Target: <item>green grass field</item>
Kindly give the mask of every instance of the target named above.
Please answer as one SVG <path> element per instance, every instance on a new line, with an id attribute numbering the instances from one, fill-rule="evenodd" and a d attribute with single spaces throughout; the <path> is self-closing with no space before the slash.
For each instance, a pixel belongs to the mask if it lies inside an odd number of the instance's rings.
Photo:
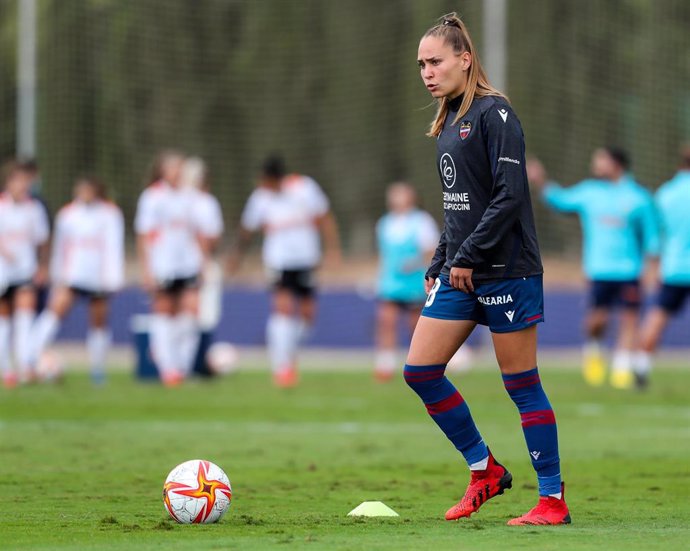
<path id="1" fill-rule="evenodd" d="M 488 503 L 476 516 L 457 523 L 444 522 L 442 513 L 463 494 L 468 474 L 461 458 L 428 417 L 418 400 L 401 380 L 387 386 L 373 385 L 367 372 L 304 373 L 302 386 L 289 392 L 271 388 L 266 373 L 245 372 L 215 383 L 195 382 L 177 390 L 136 383 L 123 374 L 113 376 L 105 388 L 92 388 L 85 374 L 73 374 L 60 386 L 0 390 L 0 549 L 320 549 L 332 550 L 435 549 L 607 549 L 687 549 L 690 517 L 690 413 L 688 372 L 670 367 L 656 371 L 652 388 L 645 394 L 586 388 L 575 370 L 550 369 L 548 363 L 542 367 L 542 378 L 558 415 L 563 465 L 573 525 L 549 528 L 511 528 L 504 523 L 536 503 L 535 479 L 522 438 L 517 412 L 502 388 L 499 372 L 485 369 L 453 377 L 468 401 L 485 439 L 514 475 L 514 489 Z M 224 467 L 234 486 L 233 506 L 218 525 L 178 526 L 168 518 L 161 501 L 162 484 L 169 470 L 179 462 L 204 457 Z M 364 500 L 382 500 L 401 514 L 397 519 L 353 519 L 345 514 Z"/>

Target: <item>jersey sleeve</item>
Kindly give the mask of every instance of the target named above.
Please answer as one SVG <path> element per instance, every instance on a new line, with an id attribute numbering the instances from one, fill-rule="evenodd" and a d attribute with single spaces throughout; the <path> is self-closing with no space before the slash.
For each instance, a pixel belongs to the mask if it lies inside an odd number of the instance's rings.
<path id="1" fill-rule="evenodd" d="M 545 188 L 542 193 L 542 198 L 546 204 L 555 210 L 562 212 L 572 213 L 579 212 L 586 203 L 586 196 L 588 192 L 588 186 L 586 181 L 579 183 L 567 188 L 561 186 L 554 182 L 550 182 Z"/>
<path id="2" fill-rule="evenodd" d="M 134 223 L 135 234 L 144 235 L 148 234 L 156 229 L 157 223 L 155 212 L 155 200 L 153 195 L 150 190 L 145 190 L 139 198 Z"/>
<path id="3" fill-rule="evenodd" d="M 224 230 L 224 224 L 221 206 L 217 198 L 209 194 L 203 197 L 200 205 L 199 214 L 199 229 L 202 235 L 209 238 L 217 238 L 221 236 Z"/>
<path id="4" fill-rule="evenodd" d="M 322 216 L 328 212 L 330 208 L 329 200 L 326 195 L 316 181 L 309 177 L 305 177 L 306 197 L 307 203 L 312 214 L 317 217 Z"/>
<path id="5" fill-rule="evenodd" d="M 34 241 L 36 245 L 41 245 L 47 242 L 50 236 L 50 223 L 45 208 L 36 200 L 34 209 L 35 215 L 35 223 L 33 228 L 34 234 Z"/>
<path id="6" fill-rule="evenodd" d="M 438 244 L 439 236 L 438 226 L 432 216 L 425 212 L 420 213 L 420 224 L 417 238 L 420 249 L 424 251 L 433 251 Z"/>
<path id="7" fill-rule="evenodd" d="M 474 230 L 460 246 L 451 266 L 458 267 L 472 268 L 486 263 L 491 250 L 499 244 L 511 229 L 518 217 L 522 203 L 530 200 L 525 165 L 525 151 L 524 138 L 521 126 L 516 116 L 510 108 L 503 104 L 495 104 L 482 114 L 481 121 L 493 178 L 493 186 L 491 199 L 478 224 Z"/>
<path id="8" fill-rule="evenodd" d="M 241 226 L 245 229 L 251 231 L 258 231 L 266 222 L 261 196 L 255 191 L 250 196 L 241 215 Z"/>
<path id="9" fill-rule="evenodd" d="M 105 241 L 106 254 L 104 257 L 105 261 L 104 274 L 104 287 L 109 291 L 115 291 L 120 289 L 124 284 L 124 219 L 121 210 L 117 207 L 113 205 L 109 214 L 106 230 Z"/>

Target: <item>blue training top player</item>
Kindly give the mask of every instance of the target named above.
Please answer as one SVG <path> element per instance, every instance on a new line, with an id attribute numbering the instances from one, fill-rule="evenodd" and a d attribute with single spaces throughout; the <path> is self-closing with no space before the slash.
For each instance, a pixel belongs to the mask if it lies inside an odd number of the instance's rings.
<path id="1" fill-rule="evenodd" d="M 638 387 L 647 387 L 649 373 L 651 369 L 651 354 L 656 350 L 662 334 L 670 318 L 679 312 L 690 295 L 690 219 L 688 208 L 690 204 L 690 144 L 682 149 L 679 170 L 675 176 L 659 188 L 655 196 L 657 211 L 660 219 L 662 234 L 661 259 L 661 287 L 655 306 L 645 319 L 640 340 L 642 350 L 637 353 L 634 368 Z"/>
<path id="2" fill-rule="evenodd" d="M 583 230 L 583 266 L 591 287 L 591 308 L 586 321 L 587 342 L 584 347 L 583 362 L 583 374 L 586 382 L 594 386 L 602 385 L 606 376 L 601 343 L 613 308 L 621 306 L 619 333 L 613 358 L 610 382 L 616 388 L 626 389 L 633 385 L 632 367 L 641 301 L 640 279 L 645 266 L 645 257 L 655 258 L 659 250 L 659 233 L 651 194 L 636 182 L 629 173 L 630 163 L 627 153 L 615 147 L 606 147 L 594 150 L 591 163 L 592 177 L 567 188 L 548 181 L 546 172 L 540 162 L 534 158 L 528 164 L 529 180 L 543 190 L 542 195 L 547 205 L 560 212 L 579 214 Z"/>
<path id="3" fill-rule="evenodd" d="M 492 455 L 474 423 L 468 405 L 444 373 L 448 362 L 478 324 L 489 326 L 505 388 L 519 410 L 528 451 L 538 482 L 539 502 L 530 512 L 509 521 L 509 525 L 554 525 L 570 523 L 570 514 L 563 495 L 555 415 L 543 388 L 537 366 L 537 324 L 543 321 L 542 268 L 525 168 L 525 144 L 521 125 L 505 96 L 491 86 L 481 66 L 464 23 L 452 13 L 427 31 L 419 44 L 418 61 L 423 82 L 440 106 L 428 135 L 437 138 L 437 160 L 444 205 L 444 227 L 426 279 L 429 294 L 412 339 L 404 373 L 406 382 L 421 398 L 429 414 L 463 456 L 471 471 L 471 481 L 461 501 L 446 512 L 446 519 L 453 520 L 472 515 L 488 500 L 512 487 L 512 475 Z"/>
<path id="4" fill-rule="evenodd" d="M 402 181 L 388 187 L 386 194 L 388 211 L 376 224 L 376 233 L 380 263 L 379 268 L 377 326 L 377 349 L 375 361 L 375 379 L 381 382 L 389 381 L 393 377 L 397 363 L 396 355 L 398 322 L 401 315 L 405 315 L 413 331 L 425 300 L 424 277 L 427 265 L 434 253 L 439 237 L 438 227 L 430 214 L 418 208 L 416 192 L 412 186 Z"/>

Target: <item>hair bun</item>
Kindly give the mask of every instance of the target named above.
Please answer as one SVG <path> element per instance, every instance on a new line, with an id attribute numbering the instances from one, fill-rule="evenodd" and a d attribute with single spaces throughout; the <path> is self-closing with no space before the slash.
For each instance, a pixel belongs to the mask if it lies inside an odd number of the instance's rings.
<path id="1" fill-rule="evenodd" d="M 445 15 L 440 18 L 441 25 L 446 26 L 450 26 L 458 28 L 461 26 L 459 18 L 455 12 L 450 13 Z"/>

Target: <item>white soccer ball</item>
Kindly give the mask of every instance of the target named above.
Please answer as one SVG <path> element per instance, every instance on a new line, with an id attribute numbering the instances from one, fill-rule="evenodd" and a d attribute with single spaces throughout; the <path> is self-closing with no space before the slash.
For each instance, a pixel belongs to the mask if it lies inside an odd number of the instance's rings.
<path id="1" fill-rule="evenodd" d="M 163 499 L 166 510 L 174 520 L 181 524 L 212 523 L 219 521 L 231 504 L 232 492 L 229 479 L 222 469 L 210 461 L 196 459 L 184 462 L 173 469 L 168 476 L 165 482 L 163 492 Z"/>
<path id="2" fill-rule="evenodd" d="M 211 345 L 208 350 L 206 356 L 206 362 L 212 372 L 218 375 L 223 375 L 233 373 L 237 368 L 239 354 L 236 347 L 229 343 L 225 342 L 216 342 Z"/>

